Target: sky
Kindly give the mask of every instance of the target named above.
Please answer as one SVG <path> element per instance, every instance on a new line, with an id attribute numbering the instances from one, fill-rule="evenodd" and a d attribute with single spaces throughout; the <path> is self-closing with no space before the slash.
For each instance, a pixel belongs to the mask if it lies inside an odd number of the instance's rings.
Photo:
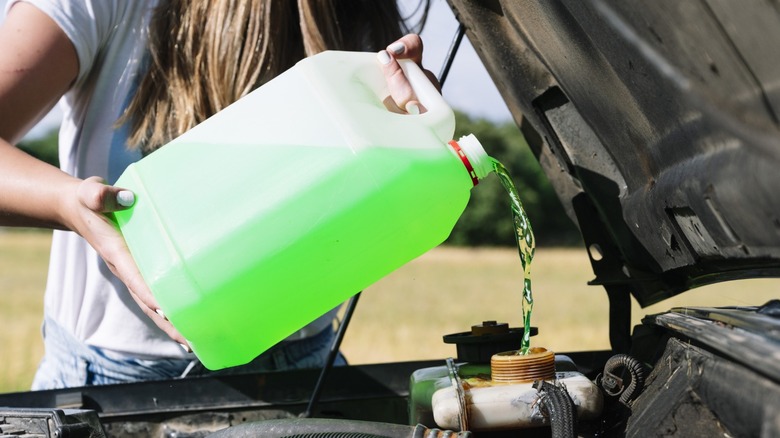
<path id="1" fill-rule="evenodd" d="M 452 107 L 477 118 L 483 118 L 496 122 L 510 121 L 512 117 L 466 36 L 461 44 L 442 89 L 442 93 L 445 99 Z M 431 7 L 427 23 L 421 34 L 425 48 L 423 66 L 438 76 L 445 61 L 446 56 L 457 29 L 457 21 L 445 0 L 431 0 Z M 42 135 L 58 125 L 61 118 L 60 112 L 56 108 L 43 119 L 27 136 L 31 137 Z M 412 11 L 419 0 L 398 0 L 402 13 Z M 3 18 L 3 13 L 7 0 L 0 0 L 0 23 Z"/>
<path id="2" fill-rule="evenodd" d="M 511 120 L 511 115 L 471 44 L 466 36 L 461 43 L 441 93 L 451 106 L 476 117 L 486 118 L 498 122 Z M 458 23 L 445 0 L 431 0 L 430 15 L 421 35 L 424 45 L 423 66 L 438 76 L 445 61 L 450 46 L 457 32 Z M 420 0 L 399 0 L 402 11 L 416 5 Z"/>

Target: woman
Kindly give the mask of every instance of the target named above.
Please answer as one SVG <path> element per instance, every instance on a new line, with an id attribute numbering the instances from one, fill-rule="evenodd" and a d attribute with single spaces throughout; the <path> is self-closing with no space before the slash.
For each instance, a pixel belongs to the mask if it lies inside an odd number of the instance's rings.
<path id="1" fill-rule="evenodd" d="M 134 193 L 111 186 L 127 165 L 159 147 L 304 58 L 325 49 L 376 50 L 401 35 L 400 17 L 393 1 L 355 1 L 317 0 L 279 1 L 199 0 L 195 1 L 81 0 L 10 0 L 0 36 L 0 138 L 0 225 L 38 226 L 55 228 L 44 306 L 45 355 L 32 387 L 38 389 L 177 377 L 191 368 L 194 358 L 181 334 L 166 320 L 137 269 L 122 238 L 104 213 L 132 206 Z M 322 359 L 332 336 L 331 315 L 325 315 L 256 361 L 255 369 L 316 366 Z M 27 155 L 11 146 L 59 101 L 64 114 L 60 135 L 60 171 Z M 395 58 L 410 58 L 421 63 L 422 43 L 417 35 L 407 35 L 378 53 L 396 105 L 416 111 L 417 102 Z"/>

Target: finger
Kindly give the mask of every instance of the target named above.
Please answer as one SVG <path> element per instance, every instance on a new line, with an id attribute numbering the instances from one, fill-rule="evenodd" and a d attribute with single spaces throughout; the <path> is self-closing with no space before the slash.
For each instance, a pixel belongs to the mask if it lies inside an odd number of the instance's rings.
<path id="1" fill-rule="evenodd" d="M 386 50 L 394 55 L 398 59 L 409 59 L 421 66 L 422 65 L 423 43 L 421 37 L 416 34 L 408 34 L 387 46 Z"/>
<path id="2" fill-rule="evenodd" d="M 189 351 L 189 347 L 185 338 L 178 332 L 167 318 L 143 279 L 137 267 L 133 261 L 123 260 L 123 257 L 118 257 L 122 266 L 109 266 L 111 269 L 127 286 L 132 298 L 145 314 L 161 329 L 171 338 L 179 343 Z"/>
<path id="3" fill-rule="evenodd" d="M 127 287 L 132 298 L 143 312 L 162 330 L 170 337 L 182 345 L 187 351 L 191 351 L 185 338 L 175 329 L 162 312 L 151 291 L 146 284 L 122 236 L 114 223 L 103 213 L 123 208 L 128 200 L 122 193 L 126 192 L 132 196 L 132 192 L 108 185 L 99 177 L 92 177 L 84 180 L 78 185 L 76 200 L 79 205 L 76 210 L 82 210 L 77 216 L 76 226 L 71 228 L 84 237 L 100 255 L 113 274 L 117 276 Z M 132 198 L 128 204 L 132 205 Z"/>
<path id="4" fill-rule="evenodd" d="M 175 328 L 160 309 L 153 310 L 140 300 L 137 294 L 130 290 L 131 295 L 147 317 L 148 317 L 169 337 L 181 345 L 187 352 L 191 351 L 188 342 Z"/>
<path id="5" fill-rule="evenodd" d="M 409 59 L 421 66 L 422 59 L 422 39 L 416 34 L 408 34 L 387 46 L 386 50 L 380 51 L 377 56 L 383 67 L 383 71 L 389 88 L 392 100 L 397 107 L 409 113 L 420 114 L 420 107 L 412 87 L 397 60 L 400 59 Z"/>
<path id="6" fill-rule="evenodd" d="M 424 68 L 422 64 L 423 42 L 420 36 L 416 34 L 409 34 L 387 46 L 387 51 L 392 54 L 395 59 L 409 59 L 416 63 L 422 70 L 428 78 L 436 87 L 439 92 L 441 92 L 441 87 L 435 74 Z"/>
<path id="7" fill-rule="evenodd" d="M 174 328 L 165 316 L 152 292 L 147 285 L 124 240 L 115 227 L 106 221 L 93 221 L 93 227 L 91 231 L 93 236 L 100 236 L 99 244 L 94 245 L 112 273 L 126 285 L 133 299 L 143 312 L 171 337 L 180 343 L 186 344 L 185 340 Z M 104 218 L 103 214 L 95 216 Z"/>
<path id="8" fill-rule="evenodd" d="M 82 204 L 93 211 L 101 213 L 111 212 L 125 209 L 133 205 L 135 197 L 132 191 L 108 185 L 106 185 L 104 180 L 98 177 L 91 177 L 84 180 L 81 184 L 78 191 L 79 198 Z"/>
<path id="9" fill-rule="evenodd" d="M 382 66 L 383 73 L 387 83 L 391 98 L 397 107 L 402 109 L 411 114 L 418 114 L 424 111 L 424 109 L 418 100 L 411 85 L 398 62 L 388 50 L 382 50 L 377 54 L 377 58 Z"/>
<path id="10" fill-rule="evenodd" d="M 109 268 L 127 287 L 134 301 L 149 318 L 171 338 L 181 344 L 187 351 L 191 351 L 186 340 L 174 327 L 167 318 L 143 278 L 123 239 L 122 244 L 114 246 L 102 255 Z"/>

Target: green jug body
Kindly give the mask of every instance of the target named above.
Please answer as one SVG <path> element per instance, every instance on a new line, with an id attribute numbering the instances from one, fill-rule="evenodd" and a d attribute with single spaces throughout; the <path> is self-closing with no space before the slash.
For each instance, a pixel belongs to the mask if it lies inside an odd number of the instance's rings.
<path id="1" fill-rule="evenodd" d="M 137 201 L 132 208 L 114 215 L 144 278 L 164 312 L 207 368 L 218 369 L 244 364 L 389 273 L 444 241 L 467 205 L 473 182 L 462 161 L 442 137 L 452 136 L 451 110 L 435 107 L 429 118 L 389 113 L 382 104 L 383 80 L 373 54 L 325 52 L 301 63 L 163 147 L 128 167 L 115 185 L 135 191 Z"/>

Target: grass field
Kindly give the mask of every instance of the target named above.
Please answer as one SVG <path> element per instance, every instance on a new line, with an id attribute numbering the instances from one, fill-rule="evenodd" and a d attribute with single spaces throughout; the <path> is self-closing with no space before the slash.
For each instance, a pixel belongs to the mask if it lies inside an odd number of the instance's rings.
<path id="1" fill-rule="evenodd" d="M 352 364 L 444 358 L 455 355 L 455 347 L 442 342 L 442 335 L 470 330 L 471 325 L 487 320 L 507 322 L 512 326 L 521 326 L 520 296 L 521 270 L 517 251 L 513 249 L 475 249 L 442 247 L 433 250 L 396 271 L 369 288 L 362 295 L 341 349 Z M 0 392 L 27 390 L 43 350 L 40 334 L 42 303 L 51 233 L 28 231 L 7 231 L 0 228 L 0 346 Z M 585 284 L 593 277 L 584 249 L 541 249 L 537 250 L 532 269 L 535 303 L 532 324 L 539 327 L 540 334 L 532 340 L 532 344 L 560 352 L 608 348 L 606 295 L 601 288 Z M 676 306 L 761 304 L 780 295 L 776 278 L 726 283 L 695 290 L 645 309 L 634 306 L 633 318 L 636 323 L 645 314 L 660 312 Z"/>

